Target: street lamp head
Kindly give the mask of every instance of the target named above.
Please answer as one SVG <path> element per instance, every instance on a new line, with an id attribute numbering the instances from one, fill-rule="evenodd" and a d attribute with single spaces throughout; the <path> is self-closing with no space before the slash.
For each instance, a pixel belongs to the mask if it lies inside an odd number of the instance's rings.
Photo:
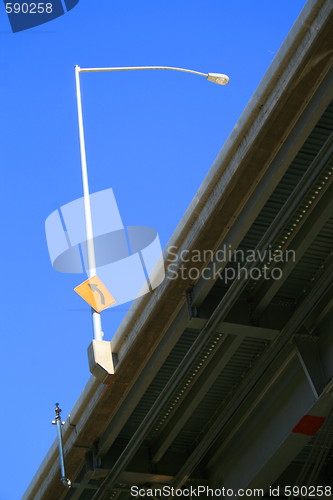
<path id="1" fill-rule="evenodd" d="M 220 85 L 224 85 L 228 84 L 229 80 L 229 78 L 227 75 L 218 73 L 208 73 L 207 77 L 205 78 L 209 81 L 216 83 Z"/>

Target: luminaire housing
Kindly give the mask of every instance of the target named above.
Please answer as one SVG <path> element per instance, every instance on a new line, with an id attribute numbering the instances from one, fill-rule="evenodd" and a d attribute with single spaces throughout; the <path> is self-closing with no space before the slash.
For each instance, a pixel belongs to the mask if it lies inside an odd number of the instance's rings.
<path id="1" fill-rule="evenodd" d="M 218 73 L 208 73 L 207 77 L 205 78 L 209 81 L 220 85 L 227 85 L 229 81 L 229 77 L 227 75 Z"/>

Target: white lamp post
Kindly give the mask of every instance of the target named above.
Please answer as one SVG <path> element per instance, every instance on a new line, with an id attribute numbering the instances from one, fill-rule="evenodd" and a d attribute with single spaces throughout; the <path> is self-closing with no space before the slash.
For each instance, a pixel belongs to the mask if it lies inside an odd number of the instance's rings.
<path id="1" fill-rule="evenodd" d="M 76 88 L 79 132 L 81 160 L 81 166 L 83 189 L 84 207 L 87 243 L 88 265 L 88 277 L 90 278 L 96 275 L 96 266 L 94 245 L 92 220 L 89 190 L 84 133 L 82 110 L 81 90 L 80 85 L 80 73 L 108 72 L 115 71 L 150 70 L 168 70 L 184 72 L 202 76 L 205 76 L 207 80 L 221 85 L 226 85 L 229 81 L 229 76 L 218 73 L 204 73 L 187 69 L 173 67 L 155 66 L 131 67 L 118 67 L 96 68 L 81 68 L 76 65 L 75 68 Z M 92 309 L 92 315 L 94 338 L 96 340 L 103 340 L 103 336 L 100 313 Z"/>

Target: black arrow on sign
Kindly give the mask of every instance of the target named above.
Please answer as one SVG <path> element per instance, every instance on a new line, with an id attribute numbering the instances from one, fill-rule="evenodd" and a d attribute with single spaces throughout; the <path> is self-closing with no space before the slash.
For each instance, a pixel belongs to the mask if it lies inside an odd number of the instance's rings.
<path id="1" fill-rule="evenodd" d="M 97 291 L 99 293 L 101 300 L 101 304 L 104 305 L 105 305 L 105 297 L 104 295 L 98 287 L 98 284 L 88 284 L 92 291 L 93 292 Z"/>

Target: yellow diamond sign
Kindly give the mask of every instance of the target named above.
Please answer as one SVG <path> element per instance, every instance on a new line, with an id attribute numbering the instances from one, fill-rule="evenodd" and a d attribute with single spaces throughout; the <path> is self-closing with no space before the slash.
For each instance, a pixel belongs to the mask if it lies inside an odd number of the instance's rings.
<path id="1" fill-rule="evenodd" d="M 102 282 L 97 276 L 93 276 L 74 288 L 74 291 L 84 299 L 96 312 L 100 312 L 114 304 L 116 301 Z"/>

